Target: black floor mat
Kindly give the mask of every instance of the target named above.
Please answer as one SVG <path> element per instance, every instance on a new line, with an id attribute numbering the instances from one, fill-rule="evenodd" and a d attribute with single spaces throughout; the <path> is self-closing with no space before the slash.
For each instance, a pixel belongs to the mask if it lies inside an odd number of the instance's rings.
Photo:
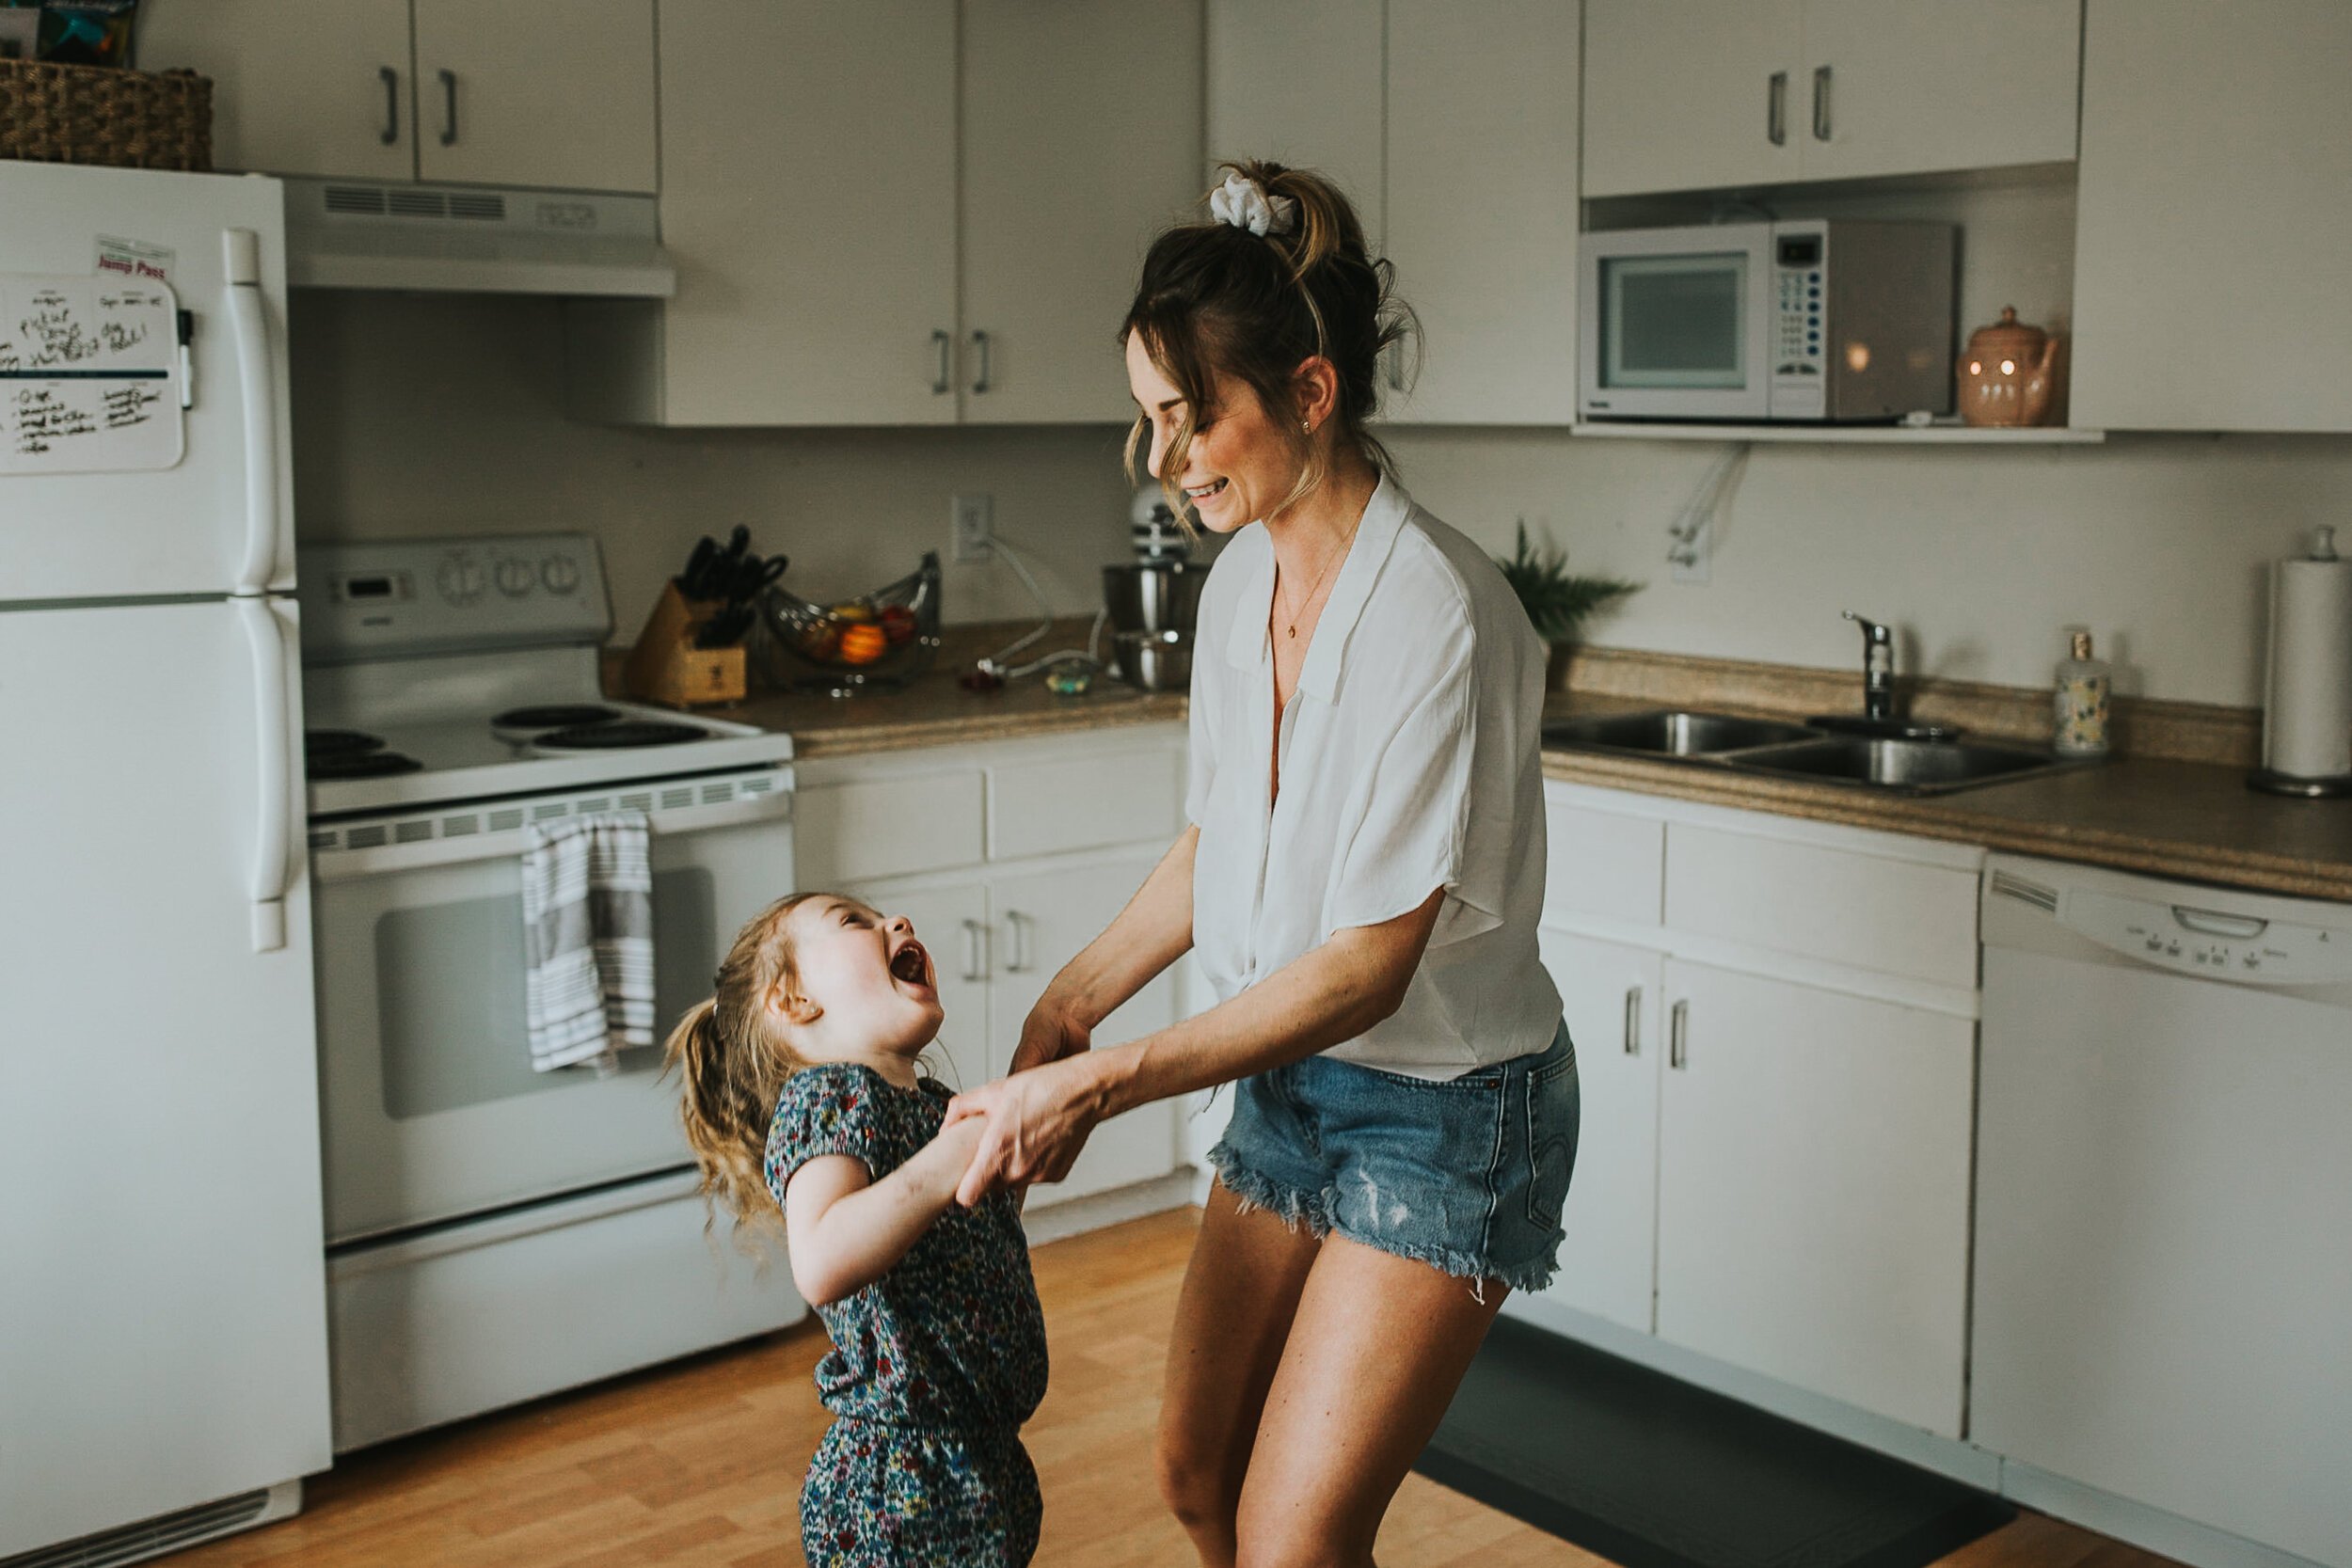
<path id="1" fill-rule="evenodd" d="M 1921 1568 L 2014 1517 L 2014 1509 L 2000 1498 L 1561 1337 L 1504 1318 L 1498 1321 L 1416 1469 L 1437 1481 L 1628 1568 Z"/>

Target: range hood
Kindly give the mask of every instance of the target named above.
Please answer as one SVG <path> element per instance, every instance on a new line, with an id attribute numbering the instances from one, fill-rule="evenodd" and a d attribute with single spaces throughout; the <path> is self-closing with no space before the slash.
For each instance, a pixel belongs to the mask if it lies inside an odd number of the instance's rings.
<path id="1" fill-rule="evenodd" d="M 667 298 L 675 293 L 676 271 L 658 242 L 657 201 L 649 196 L 291 178 L 285 180 L 289 285 L 301 288 Z"/>

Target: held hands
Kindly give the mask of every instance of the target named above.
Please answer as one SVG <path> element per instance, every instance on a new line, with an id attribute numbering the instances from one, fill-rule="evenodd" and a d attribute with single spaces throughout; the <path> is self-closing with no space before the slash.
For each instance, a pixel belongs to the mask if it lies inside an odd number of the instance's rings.
<path id="1" fill-rule="evenodd" d="M 1082 1149 L 1100 1115 L 1093 1105 L 1090 1066 L 1082 1050 L 1077 1055 L 1018 1070 L 1009 1076 L 953 1099 L 946 1111 L 946 1125 L 953 1129 L 975 1117 L 985 1117 L 985 1128 L 956 1193 L 956 1201 L 970 1208 L 993 1191 L 1063 1179 Z"/>

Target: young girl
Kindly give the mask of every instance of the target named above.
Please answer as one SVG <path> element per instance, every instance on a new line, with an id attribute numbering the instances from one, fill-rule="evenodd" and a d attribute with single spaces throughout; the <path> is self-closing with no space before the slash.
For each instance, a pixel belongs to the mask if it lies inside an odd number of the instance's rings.
<path id="1" fill-rule="evenodd" d="M 944 1020 L 930 958 L 904 917 L 886 919 L 852 897 L 802 893 L 780 900 L 742 927 L 717 975 L 714 997 L 691 1007 L 667 1040 L 666 1060 L 683 1078 L 683 1119 L 709 1197 L 747 1223 L 771 1218 L 781 1204 L 794 1283 L 817 1309 L 834 1346 L 815 1372 L 820 1399 L 835 1418 L 814 1456 L 800 1499 L 803 1552 L 813 1568 L 1022 1568 L 1035 1552 L 1041 1509 L 1038 1481 L 1017 1433 L 1043 1396 L 1047 1369 L 1042 1322 L 1015 1196 L 1000 1191 L 967 1210 L 953 1200 L 986 1121 L 978 1117 L 941 1130 L 948 1091 L 915 1068 Z"/>

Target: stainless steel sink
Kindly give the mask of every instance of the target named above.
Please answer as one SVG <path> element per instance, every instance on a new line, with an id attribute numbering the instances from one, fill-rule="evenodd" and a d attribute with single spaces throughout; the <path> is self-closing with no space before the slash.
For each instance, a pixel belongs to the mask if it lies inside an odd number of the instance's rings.
<path id="1" fill-rule="evenodd" d="M 1543 743 L 1587 751 L 1644 756 L 1733 771 L 1856 786 L 1909 795 L 1941 794 L 2079 766 L 2044 752 L 2017 747 L 1963 742 L 1951 737 L 1958 733 L 1928 726 L 1909 727 L 1909 739 L 1880 734 L 1829 733 L 1847 721 L 1836 718 L 1802 724 L 1679 709 L 1558 720 L 1543 726 Z M 1901 729 L 1886 721 L 1853 721 L 1853 727 Z"/>
<path id="2" fill-rule="evenodd" d="M 1666 711 L 1578 718 L 1553 721 L 1543 726 L 1543 742 L 1584 749 L 1630 752 L 1646 754 L 1694 757 L 1812 738 L 1816 732 L 1798 724 L 1686 711 Z"/>
<path id="3" fill-rule="evenodd" d="M 1971 743 L 1831 736 L 1745 752 L 1726 762 L 1739 770 L 1859 784 L 1915 794 L 1939 793 L 2058 768 L 2068 765 L 2046 753 Z"/>

